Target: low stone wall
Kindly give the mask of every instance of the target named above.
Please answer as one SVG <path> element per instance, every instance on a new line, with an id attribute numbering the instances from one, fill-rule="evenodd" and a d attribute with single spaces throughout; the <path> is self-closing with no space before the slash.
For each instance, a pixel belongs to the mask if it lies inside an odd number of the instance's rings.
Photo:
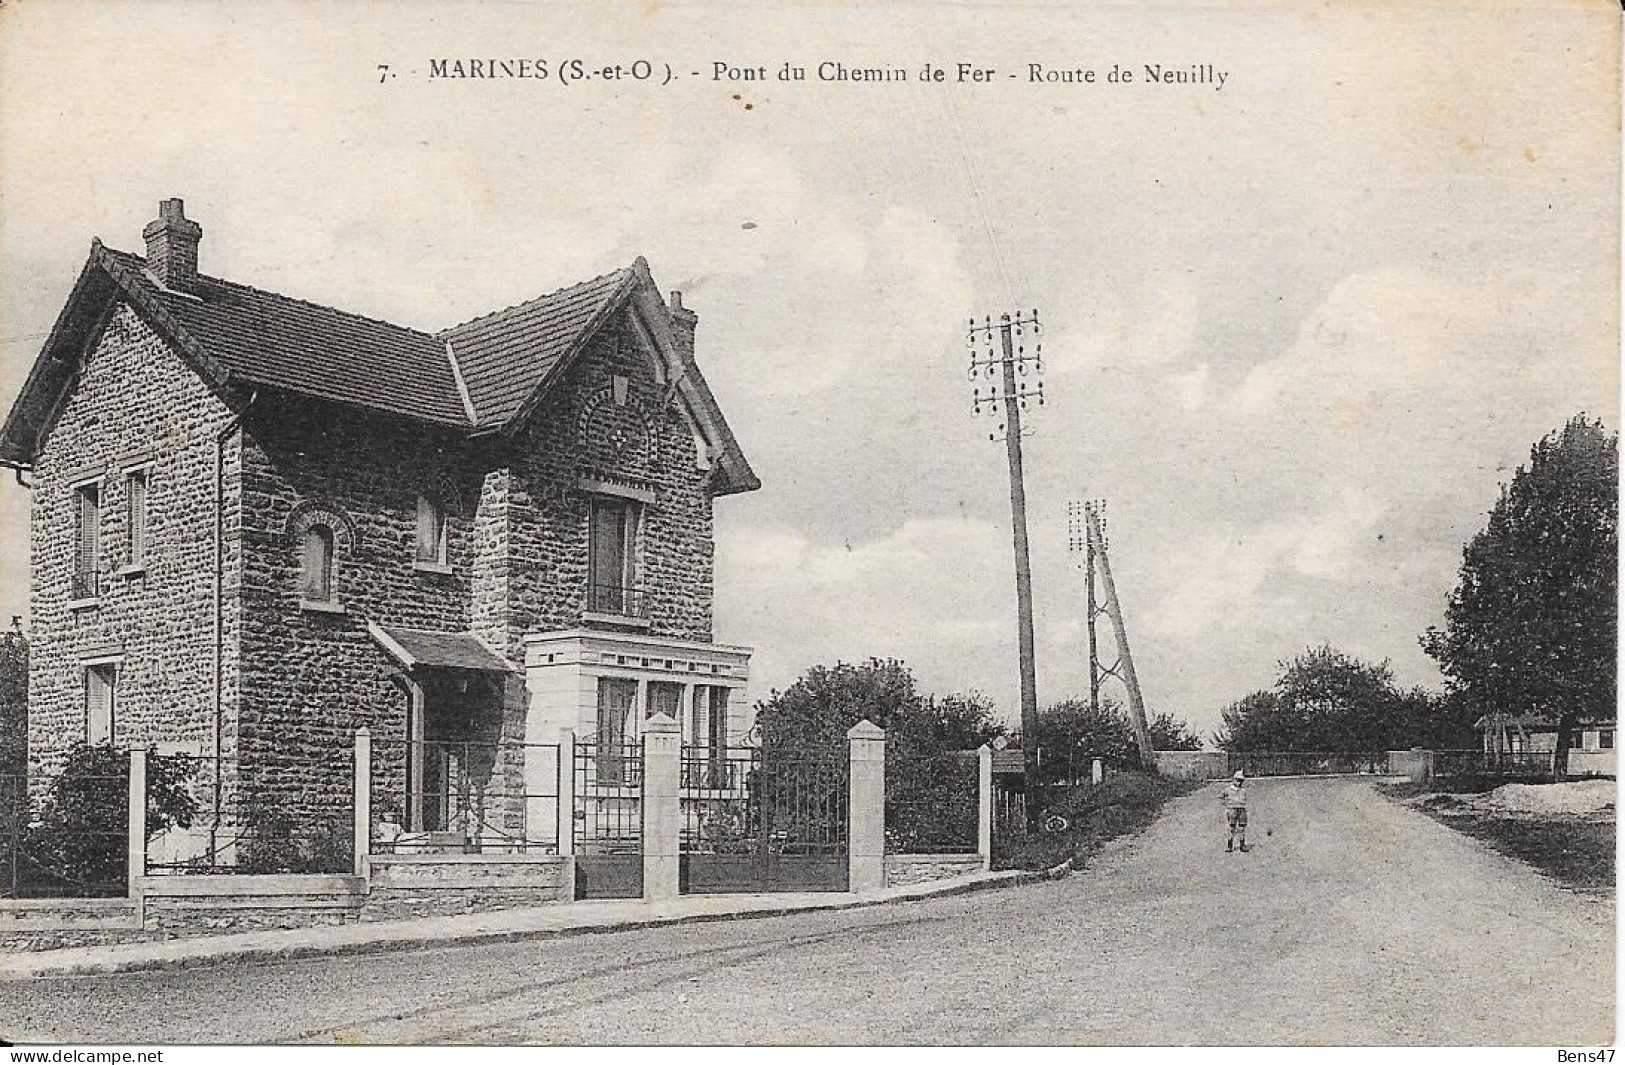
<path id="1" fill-rule="evenodd" d="M 367 860 L 369 891 L 359 919 L 369 921 L 443 915 L 564 902 L 573 899 L 574 879 L 573 859 L 565 856 L 519 854 L 499 855 L 419 854 L 411 855 L 372 855 Z"/>
<path id="2" fill-rule="evenodd" d="M 1176 779 L 1204 780 L 1221 779 L 1229 775 L 1229 760 L 1228 751 L 1155 751 L 1157 771 L 1160 775 Z"/>
<path id="3" fill-rule="evenodd" d="M 977 854 L 887 854 L 885 858 L 885 885 L 891 887 L 925 883 L 984 871 L 983 858 Z"/>
<path id="4" fill-rule="evenodd" d="M 61 947 L 89 946 L 149 940 L 156 937 L 142 929 L 137 901 L 125 898 L 107 899 L 44 899 L 0 900 L 0 952 L 55 949 Z"/>
<path id="5" fill-rule="evenodd" d="M 361 877 L 323 874 L 227 875 L 158 876 L 142 878 L 145 929 L 163 936 L 191 936 L 352 923 L 358 920 L 366 894 L 366 883 Z"/>

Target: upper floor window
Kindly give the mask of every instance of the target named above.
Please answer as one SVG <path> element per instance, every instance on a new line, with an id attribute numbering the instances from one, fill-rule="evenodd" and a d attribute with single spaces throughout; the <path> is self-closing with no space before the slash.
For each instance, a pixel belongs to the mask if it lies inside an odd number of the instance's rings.
<path id="1" fill-rule="evenodd" d="M 332 528 L 322 524 L 312 524 L 304 532 L 302 542 L 301 571 L 301 599 L 314 603 L 325 604 L 334 601 L 333 567 L 334 539 Z"/>
<path id="2" fill-rule="evenodd" d="M 1614 748 L 1614 730 L 1610 729 L 1603 729 L 1598 732 L 1599 742 L 1599 749 L 1604 750 L 1610 750 Z"/>
<path id="3" fill-rule="evenodd" d="M 636 541 L 639 513 L 637 503 L 627 499 L 594 495 L 590 501 L 588 546 L 589 564 L 588 610 L 635 617 L 644 615 L 641 593 L 636 585 Z"/>
<path id="4" fill-rule="evenodd" d="M 128 568 L 135 569 L 144 567 L 146 562 L 148 533 L 147 528 L 147 502 L 148 472 L 146 468 L 129 471 L 126 476 L 126 501 L 129 555 Z"/>
<path id="5" fill-rule="evenodd" d="M 434 566 L 444 566 L 448 564 L 448 525 L 446 507 L 437 499 L 419 495 L 417 507 L 416 544 L 416 561 Z"/>
<path id="6" fill-rule="evenodd" d="M 80 600 L 96 598 L 98 594 L 99 531 L 101 508 L 101 482 L 92 481 L 78 486 L 74 492 L 75 516 L 75 544 L 72 598 Z"/>

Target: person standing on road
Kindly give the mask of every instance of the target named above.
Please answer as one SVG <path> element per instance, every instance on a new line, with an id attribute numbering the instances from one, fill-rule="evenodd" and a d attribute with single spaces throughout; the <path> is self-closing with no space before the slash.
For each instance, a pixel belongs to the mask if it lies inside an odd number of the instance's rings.
<path id="1" fill-rule="evenodd" d="M 1233 852 L 1239 836 L 1240 850 L 1244 853 L 1249 850 L 1246 840 L 1247 806 L 1246 779 L 1243 771 L 1237 770 L 1223 794 L 1223 800 L 1229 831 L 1226 848 L 1227 853 Z"/>

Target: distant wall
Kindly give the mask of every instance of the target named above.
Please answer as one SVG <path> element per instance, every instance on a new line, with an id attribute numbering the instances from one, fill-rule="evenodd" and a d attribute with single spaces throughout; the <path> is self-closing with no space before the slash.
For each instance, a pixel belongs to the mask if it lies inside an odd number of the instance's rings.
<path id="1" fill-rule="evenodd" d="M 1204 780 L 1219 779 L 1229 775 L 1229 754 L 1224 751 L 1156 751 L 1156 766 L 1158 774 L 1177 779 Z"/>

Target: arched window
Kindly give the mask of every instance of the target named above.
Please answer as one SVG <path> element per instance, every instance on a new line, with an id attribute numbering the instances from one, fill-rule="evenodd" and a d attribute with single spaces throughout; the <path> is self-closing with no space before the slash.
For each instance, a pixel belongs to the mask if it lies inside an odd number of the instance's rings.
<path id="1" fill-rule="evenodd" d="M 331 528 L 322 524 L 313 524 L 305 530 L 302 541 L 301 578 L 301 596 L 304 600 L 320 603 L 328 603 L 334 601 L 333 570 L 334 536 Z"/>

